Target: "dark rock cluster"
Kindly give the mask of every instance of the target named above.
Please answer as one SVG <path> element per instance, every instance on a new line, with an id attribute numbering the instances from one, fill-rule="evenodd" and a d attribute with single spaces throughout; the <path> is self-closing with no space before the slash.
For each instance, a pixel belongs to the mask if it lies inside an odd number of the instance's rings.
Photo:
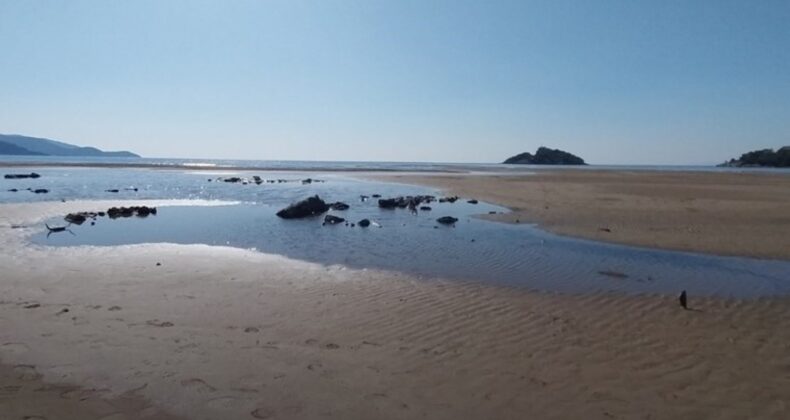
<path id="1" fill-rule="evenodd" d="M 156 215 L 158 210 L 154 207 L 140 206 L 132 206 L 130 207 L 113 207 L 108 210 L 106 214 L 112 219 L 118 218 L 120 217 L 124 218 L 134 216 L 140 217 L 144 218 L 150 215 Z"/>
<path id="2" fill-rule="evenodd" d="M 32 173 L 26 174 L 8 174 L 4 175 L 5 180 L 6 179 L 28 179 L 26 178 L 35 179 L 39 178 L 42 176 L 40 174 L 33 172 Z"/>

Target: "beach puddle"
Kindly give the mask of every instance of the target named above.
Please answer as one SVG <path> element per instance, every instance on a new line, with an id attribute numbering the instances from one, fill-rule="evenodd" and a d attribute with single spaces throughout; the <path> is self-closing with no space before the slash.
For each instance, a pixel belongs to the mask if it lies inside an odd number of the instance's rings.
<path id="1" fill-rule="evenodd" d="M 511 225 L 486 221 L 473 216 L 505 209 L 483 203 L 471 204 L 459 199 L 456 203 L 430 203 L 432 210 L 413 213 L 406 209 L 380 209 L 375 199 L 362 201 L 358 195 L 337 197 L 350 205 L 349 210 L 328 212 L 347 221 L 335 224 L 324 224 L 324 215 L 300 220 L 284 220 L 274 215 L 283 205 L 247 204 L 220 206 L 179 206 L 161 207 L 156 215 L 115 219 L 97 218 L 96 224 L 70 225 L 71 234 L 35 234 L 31 240 L 36 244 L 54 246 L 96 245 L 101 246 L 150 243 L 204 244 L 245 248 L 323 264 L 399 271 L 425 278 L 446 278 L 569 293 L 612 291 L 631 293 L 678 293 L 685 288 L 690 294 L 741 297 L 781 295 L 790 293 L 790 262 L 711 256 L 608 244 L 557 236 L 528 225 Z M 454 225 L 442 225 L 436 220 L 444 215 L 459 219 Z M 357 222 L 362 219 L 372 220 L 371 226 L 361 228 Z M 62 218 L 48 222 L 63 224 Z"/>

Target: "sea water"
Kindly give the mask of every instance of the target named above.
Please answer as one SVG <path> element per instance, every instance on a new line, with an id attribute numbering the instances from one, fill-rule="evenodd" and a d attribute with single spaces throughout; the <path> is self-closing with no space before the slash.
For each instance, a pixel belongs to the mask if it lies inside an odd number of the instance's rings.
<path id="1" fill-rule="evenodd" d="M 430 203 L 432 210 L 413 213 L 406 209 L 380 209 L 373 193 L 388 197 L 429 194 L 441 197 L 441 192 L 428 188 L 358 179 L 343 174 L 306 172 L 259 172 L 128 169 L 42 168 L 34 170 L 43 177 L 33 180 L 1 180 L 0 202 L 114 199 L 121 201 L 133 199 L 197 199 L 229 204 L 220 206 L 175 206 L 159 208 L 156 217 L 119 219 L 98 218 L 95 224 L 69 225 L 70 232 L 48 235 L 45 228 L 31 238 L 34 243 L 47 246 L 112 245 L 150 243 L 204 244 L 245 248 L 323 264 L 401 271 L 429 280 L 437 278 L 453 279 L 568 293 L 613 291 L 629 293 L 678 293 L 681 289 L 693 294 L 744 297 L 790 294 L 790 262 L 704 255 L 608 244 L 553 235 L 530 225 L 512 225 L 482 220 L 478 215 L 508 210 L 488 203 L 470 204 L 464 196 L 454 203 Z M 275 213 L 286 205 L 316 194 L 328 202 L 342 201 L 350 205 L 349 210 L 328 212 L 348 220 L 348 224 L 324 225 L 322 216 L 296 220 L 282 220 Z M 15 193 L 5 191 L 11 187 L 49 188 L 49 194 L 34 194 L 23 189 Z M 444 226 L 435 221 L 443 215 L 460 219 L 454 226 Z M 247 177 L 248 183 L 225 183 L 221 179 L 232 176 Z M 375 223 L 364 229 L 357 222 L 365 217 Z M 259 186 L 251 181 L 254 174 L 265 180 Z M 48 222 L 64 226 L 62 217 Z"/>

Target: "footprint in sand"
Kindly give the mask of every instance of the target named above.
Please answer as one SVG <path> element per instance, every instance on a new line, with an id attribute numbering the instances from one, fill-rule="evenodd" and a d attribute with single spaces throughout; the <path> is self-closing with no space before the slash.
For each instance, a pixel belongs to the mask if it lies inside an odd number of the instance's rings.
<path id="1" fill-rule="evenodd" d="M 199 378 L 192 378 L 186 379 L 181 381 L 181 385 L 186 388 L 194 389 L 200 392 L 215 392 L 216 388 L 208 384 L 203 380 Z"/>
<path id="2" fill-rule="evenodd" d="M 10 385 L 8 386 L 0 387 L 0 397 L 11 396 L 16 394 L 21 388 L 21 386 Z"/>
<path id="3" fill-rule="evenodd" d="M 39 379 L 43 376 L 35 370 L 35 366 L 31 365 L 17 365 L 12 369 L 16 375 L 17 379 L 25 381 L 34 381 Z"/>
<path id="4" fill-rule="evenodd" d="M 337 349 L 341 348 L 340 347 L 338 344 L 332 343 L 328 343 L 324 345 L 324 348 L 332 350 Z"/>
<path id="5" fill-rule="evenodd" d="M 41 307 L 42 306 L 38 303 L 29 303 L 24 306 L 25 309 L 32 309 Z"/>
<path id="6" fill-rule="evenodd" d="M 120 311 L 122 308 L 119 306 L 110 306 L 112 307 L 108 308 L 108 311 Z"/>
<path id="7" fill-rule="evenodd" d="M 219 409 L 231 409 L 235 408 L 239 406 L 240 402 L 244 401 L 244 399 L 234 397 L 226 396 L 211 399 L 207 401 L 207 405 L 212 408 Z"/>
<path id="8" fill-rule="evenodd" d="M 0 346 L 0 351 L 6 351 L 17 354 L 25 353 L 30 351 L 30 347 L 24 343 L 8 342 Z"/>
<path id="9" fill-rule="evenodd" d="M 156 327 L 171 327 L 175 325 L 171 322 L 167 321 L 160 321 L 157 319 L 153 319 L 155 320 L 149 320 L 145 323 L 148 325 Z"/>
<path id="10" fill-rule="evenodd" d="M 108 392 L 108 390 L 85 389 L 77 388 L 76 387 L 71 389 L 66 390 L 60 393 L 60 397 L 64 399 L 76 399 L 82 401 L 90 397 L 95 396 Z"/>
<path id="11" fill-rule="evenodd" d="M 245 333 L 256 333 L 260 331 L 258 328 L 254 327 L 246 327 L 244 330 Z"/>
<path id="12" fill-rule="evenodd" d="M 127 415 L 121 412 L 115 412 L 102 417 L 98 418 L 98 420 L 124 420 L 128 419 Z"/>
<path id="13" fill-rule="evenodd" d="M 46 417 L 42 416 L 32 415 L 34 416 L 23 416 L 22 419 L 25 420 L 48 420 Z"/>
<path id="14" fill-rule="evenodd" d="M 253 418 L 260 419 L 268 419 L 274 417 L 275 413 L 274 411 L 268 408 L 257 408 L 250 413 Z"/>

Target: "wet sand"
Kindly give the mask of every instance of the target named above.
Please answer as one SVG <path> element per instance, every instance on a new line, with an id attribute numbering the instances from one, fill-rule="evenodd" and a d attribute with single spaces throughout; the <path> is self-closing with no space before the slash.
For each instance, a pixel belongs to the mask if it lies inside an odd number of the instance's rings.
<path id="1" fill-rule="evenodd" d="M 485 217 L 508 222 L 534 223 L 554 233 L 609 242 L 685 251 L 761 258 L 790 259 L 790 174 L 675 172 L 580 170 L 552 171 L 540 170 L 531 175 L 422 175 L 414 174 L 380 175 L 377 179 L 433 186 L 463 197 L 471 197 L 509 207 L 513 213 Z"/>
<path id="2" fill-rule="evenodd" d="M 681 310 L 674 297 L 603 294 L 588 296 L 555 295 L 448 281 L 419 281 L 394 273 L 326 267 L 238 249 L 160 244 L 115 247 L 45 248 L 24 246 L 27 228 L 9 228 L 34 225 L 43 217 L 76 208 L 91 210 L 89 203 L 11 204 L 0 207 L 0 355 L 6 375 L 0 391 L 0 407 L 6 412 L 60 419 L 104 418 L 107 413 L 88 404 L 116 406 L 117 418 L 171 414 L 192 419 L 310 419 L 327 417 L 349 419 L 475 419 L 572 418 L 611 419 L 787 418 L 790 395 L 790 308 L 787 298 L 746 301 L 689 298 L 692 310 Z M 48 389 L 70 389 L 56 406 L 45 404 L 25 380 Z M 77 392 L 87 393 L 90 399 L 70 398 Z M 129 396 L 135 401 L 129 407 L 122 401 Z"/>

